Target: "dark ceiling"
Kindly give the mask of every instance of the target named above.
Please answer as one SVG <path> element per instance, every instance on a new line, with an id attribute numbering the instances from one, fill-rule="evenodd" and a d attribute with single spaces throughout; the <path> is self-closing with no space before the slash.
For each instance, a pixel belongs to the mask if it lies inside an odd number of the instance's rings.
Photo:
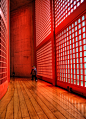
<path id="1" fill-rule="evenodd" d="M 31 2 L 35 0 L 10 0 L 10 11 L 16 10 L 18 8 L 27 4 L 31 3 Z"/>

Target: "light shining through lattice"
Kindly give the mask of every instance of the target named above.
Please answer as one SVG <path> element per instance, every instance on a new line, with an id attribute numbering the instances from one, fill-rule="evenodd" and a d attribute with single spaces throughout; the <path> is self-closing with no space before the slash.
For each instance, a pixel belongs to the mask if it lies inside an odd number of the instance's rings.
<path id="1" fill-rule="evenodd" d="M 1 84 L 7 80 L 7 0 L 1 0 L 0 3 L 1 6 L 0 11 L 0 25 L 1 23 L 0 28 L 0 84 Z"/>
<path id="2" fill-rule="evenodd" d="M 35 17 L 36 21 L 36 47 L 48 36 L 50 35 L 51 31 L 51 22 L 50 7 L 50 0 L 45 0 L 47 1 L 43 0 L 36 0 L 35 2 L 36 8 L 35 6 L 36 15 L 36 19 Z"/>
<path id="3" fill-rule="evenodd" d="M 57 80 L 64 82 L 65 82 L 76 85 L 86 87 L 86 18 L 86 14 L 83 15 L 73 23 L 61 32 L 58 35 L 57 33 L 56 40 L 56 44 L 57 60 Z"/>
<path id="4" fill-rule="evenodd" d="M 78 6 L 81 6 L 79 5 L 85 1 L 83 0 L 55 0 L 55 24 L 56 28 L 59 24 L 62 24 L 60 23 L 66 19 L 64 18 L 66 18 L 76 9 L 77 9 Z"/>
<path id="5" fill-rule="evenodd" d="M 52 79 L 52 50 L 51 41 L 38 50 L 36 54 L 37 58 L 37 73 L 38 75 Z"/>

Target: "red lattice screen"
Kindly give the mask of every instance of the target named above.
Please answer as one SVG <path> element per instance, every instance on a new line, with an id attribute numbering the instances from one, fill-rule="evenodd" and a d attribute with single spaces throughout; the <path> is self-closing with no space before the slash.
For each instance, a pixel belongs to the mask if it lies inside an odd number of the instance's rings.
<path id="1" fill-rule="evenodd" d="M 36 0 L 35 2 L 35 6 L 36 20 L 36 47 L 48 36 L 51 34 L 51 22 L 50 7 L 50 0 Z"/>
<path id="2" fill-rule="evenodd" d="M 76 11 L 76 8 L 80 6 L 80 4 L 84 2 L 84 0 L 55 0 L 55 27 L 57 27 L 60 23 L 61 25 L 61 21 L 62 23 L 65 19 L 66 18 L 70 15 L 71 15 L 71 12 L 72 14 L 75 9 Z"/>
<path id="3" fill-rule="evenodd" d="M 83 15 L 70 25 L 58 34 L 56 36 L 56 44 L 57 60 L 57 81 L 66 82 L 70 84 L 77 85 L 77 86 L 86 87 L 86 14 L 83 14 Z"/>
<path id="4" fill-rule="evenodd" d="M 1 10 L 5 19 L 5 20 L 7 24 L 7 0 L 1 0 Z"/>
<path id="5" fill-rule="evenodd" d="M 49 41 L 49 42 L 38 50 L 36 54 L 37 58 L 37 75 L 45 77 L 52 79 L 52 48 L 51 41 Z"/>
<path id="6" fill-rule="evenodd" d="M 1 6 L 0 11 L 0 84 L 1 84 L 7 80 L 7 0 L 1 0 L 0 3 Z"/>

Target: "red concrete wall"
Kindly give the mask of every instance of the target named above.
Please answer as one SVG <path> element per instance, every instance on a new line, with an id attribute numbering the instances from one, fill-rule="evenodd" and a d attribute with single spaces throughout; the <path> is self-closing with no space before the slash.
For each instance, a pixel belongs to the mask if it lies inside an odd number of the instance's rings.
<path id="1" fill-rule="evenodd" d="M 16 10 L 12 12 L 11 13 L 11 28 L 10 45 L 10 50 L 11 54 L 10 63 L 11 77 L 14 70 L 15 74 L 15 76 L 30 77 L 30 74 L 31 70 L 34 60 L 34 54 L 33 50 L 34 45 L 33 40 L 33 5 L 32 3 L 28 5 L 28 7 L 26 6 L 25 8 L 25 6 Z"/>

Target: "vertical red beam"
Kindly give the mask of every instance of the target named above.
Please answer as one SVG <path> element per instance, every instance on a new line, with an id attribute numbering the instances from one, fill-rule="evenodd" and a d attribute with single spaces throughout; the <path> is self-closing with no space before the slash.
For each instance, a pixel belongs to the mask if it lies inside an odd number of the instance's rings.
<path id="1" fill-rule="evenodd" d="M 35 0 L 33 2 L 33 18 L 34 26 L 33 24 L 34 36 L 34 64 L 37 68 L 36 57 L 36 29 L 35 16 Z"/>
<path id="2" fill-rule="evenodd" d="M 9 7 L 10 3 L 9 5 L 10 1 L 11 0 L 7 0 L 8 7 L 7 10 L 7 78 L 9 83 L 10 81 L 10 54 L 9 51 L 10 53 L 9 46 L 9 11 L 10 5 Z"/>
<path id="3" fill-rule="evenodd" d="M 55 40 L 55 15 L 54 4 L 54 0 L 50 0 L 50 4 L 51 16 L 51 35 L 52 49 L 52 73 L 53 79 L 52 84 L 55 85 L 56 85 L 56 53 Z"/>

